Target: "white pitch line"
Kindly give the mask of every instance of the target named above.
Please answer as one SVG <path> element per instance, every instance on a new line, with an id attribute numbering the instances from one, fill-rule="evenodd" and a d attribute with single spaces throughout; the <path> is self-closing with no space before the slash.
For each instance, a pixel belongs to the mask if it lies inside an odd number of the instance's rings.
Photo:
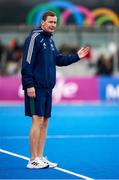
<path id="1" fill-rule="evenodd" d="M 29 160 L 29 158 L 18 154 L 14 153 L 1 149 L 0 148 L 0 152 L 14 156 L 25 160 Z"/>
<path id="2" fill-rule="evenodd" d="M 86 139 L 99 138 L 119 138 L 119 134 L 82 134 L 78 135 L 49 135 L 48 134 L 47 139 L 67 139 L 72 138 L 73 139 L 77 138 L 81 139 L 86 138 Z M 27 139 L 30 137 L 28 136 L 2 136 L 4 137 L 0 137 L 0 139 L 9 139 L 7 140 L 12 139 L 10 140 L 14 139 L 12 140 L 17 139 Z"/>
<path id="3" fill-rule="evenodd" d="M 91 178 L 80 174 L 76 173 L 73 172 L 62 168 L 56 167 L 54 169 L 67 173 L 78 177 L 82 178 L 86 180 L 95 180 Z M 29 160 L 29 158 L 22 155 L 21 155 L 14 153 L 13 153 L 9 151 L 3 150 L 5 149 L 0 149 L 1 154 L 2 153 L 9 154 L 9 155 L 17 157 L 25 160 Z"/>
<path id="4" fill-rule="evenodd" d="M 72 175 L 82 178 L 86 180 L 95 180 L 91 178 L 80 174 L 76 173 L 73 172 L 62 168 L 56 167 L 54 168 L 60 171 L 65 172 Z"/>

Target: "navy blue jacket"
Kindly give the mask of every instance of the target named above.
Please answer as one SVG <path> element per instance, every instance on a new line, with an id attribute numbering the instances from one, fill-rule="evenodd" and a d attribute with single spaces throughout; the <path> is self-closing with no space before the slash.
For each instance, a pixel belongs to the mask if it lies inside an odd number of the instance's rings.
<path id="1" fill-rule="evenodd" d="M 52 39 L 52 34 L 44 31 L 40 28 L 36 30 L 33 30 L 26 39 L 24 45 L 23 50 L 22 69 L 21 71 L 22 75 L 22 83 L 24 91 L 27 88 L 32 87 L 36 87 L 48 89 L 52 89 L 54 86 L 56 82 L 56 65 L 59 66 L 66 66 L 78 61 L 80 59 L 79 58 L 77 54 L 78 53 L 66 56 L 65 56 L 58 52 L 58 51 L 55 46 L 54 42 Z"/>

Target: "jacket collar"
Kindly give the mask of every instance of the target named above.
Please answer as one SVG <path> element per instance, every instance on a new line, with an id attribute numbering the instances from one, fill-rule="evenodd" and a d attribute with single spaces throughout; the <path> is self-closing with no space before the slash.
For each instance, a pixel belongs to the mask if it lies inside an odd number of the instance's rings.
<path id="1" fill-rule="evenodd" d="M 33 30 L 33 32 L 36 32 L 41 33 L 46 36 L 49 37 L 53 36 L 53 33 L 50 33 L 45 31 L 40 27 L 38 28 Z"/>

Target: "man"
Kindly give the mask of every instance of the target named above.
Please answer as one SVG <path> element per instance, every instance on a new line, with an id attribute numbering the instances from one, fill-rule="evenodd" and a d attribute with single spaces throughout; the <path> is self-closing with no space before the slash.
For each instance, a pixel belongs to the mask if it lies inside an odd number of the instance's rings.
<path id="1" fill-rule="evenodd" d="M 43 155 L 47 131 L 48 122 L 48 118 L 51 117 L 52 92 L 56 81 L 56 66 L 66 66 L 76 62 L 87 55 L 89 51 L 89 48 L 82 48 L 76 53 L 71 55 L 65 56 L 59 53 L 55 46 L 54 42 L 52 39 L 52 34 L 55 30 L 57 22 L 57 18 L 54 12 L 49 11 L 43 14 L 41 23 L 41 27 L 32 31 L 25 41 L 23 50 L 22 73 L 22 80 L 23 88 L 25 92 L 25 116 L 32 116 L 32 126 L 30 132 L 30 148 L 31 156 L 30 160 L 27 165 L 27 168 L 38 168 L 55 167 L 58 165 L 55 163 L 53 163 L 44 158 L 44 153 Z"/>

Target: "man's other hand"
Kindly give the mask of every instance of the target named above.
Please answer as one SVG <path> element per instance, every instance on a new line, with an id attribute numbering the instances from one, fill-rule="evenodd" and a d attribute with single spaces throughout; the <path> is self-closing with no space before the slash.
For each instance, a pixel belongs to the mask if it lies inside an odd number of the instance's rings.
<path id="1" fill-rule="evenodd" d="M 27 88 L 27 95 L 30 97 L 36 97 L 35 88 L 33 87 L 29 88 Z"/>

